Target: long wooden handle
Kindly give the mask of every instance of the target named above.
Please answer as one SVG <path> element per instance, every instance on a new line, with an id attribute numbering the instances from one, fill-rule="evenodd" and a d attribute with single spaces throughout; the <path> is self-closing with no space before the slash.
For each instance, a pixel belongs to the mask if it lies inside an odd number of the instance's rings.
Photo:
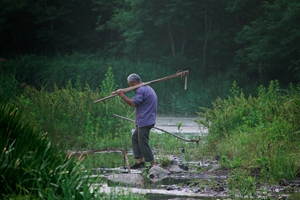
<path id="1" fill-rule="evenodd" d="M 191 139 L 190 140 L 188 139 L 183 138 L 179 136 L 166 131 L 167 130 L 164 130 L 160 128 L 158 128 L 154 126 L 153 128 L 161 131 L 171 135 L 181 140 L 188 142 L 193 142 L 197 143 L 198 146 L 199 144 L 199 140 Z M 127 118 L 116 114 L 112 114 L 116 117 L 120 117 L 119 118 L 127 120 L 132 122 L 136 122 L 134 120 Z"/>
<path id="2" fill-rule="evenodd" d="M 188 76 L 189 72 L 188 70 L 184 70 L 186 71 L 179 72 L 173 75 L 172 75 L 162 78 L 147 82 L 134 86 L 130 87 L 124 89 L 124 92 L 127 92 L 138 88 L 142 86 L 148 85 L 154 83 L 163 81 L 167 80 L 180 76 Z M 112 91 L 112 94 L 108 96 L 95 101 L 93 102 L 96 103 L 97 103 L 108 99 L 114 97 L 118 95 L 115 90 L 113 93 Z M 186 89 L 186 86 L 185 87 Z"/>

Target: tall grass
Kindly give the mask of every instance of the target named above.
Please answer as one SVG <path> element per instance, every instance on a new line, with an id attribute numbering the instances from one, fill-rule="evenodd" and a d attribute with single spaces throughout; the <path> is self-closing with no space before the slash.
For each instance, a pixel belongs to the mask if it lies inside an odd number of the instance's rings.
<path id="1" fill-rule="evenodd" d="M 102 183 L 98 178 L 94 180 L 90 176 L 90 172 L 88 168 L 83 168 L 81 160 L 75 160 L 66 156 L 65 152 L 61 150 L 51 143 L 47 136 L 47 134 L 41 131 L 40 127 L 32 125 L 28 120 L 22 109 L 12 105 L 6 104 L 0 105 L 0 146 L 1 150 L 0 155 L 0 199 L 51 199 L 66 200 L 73 199 L 77 200 L 92 199 L 142 199 L 142 196 L 138 194 L 124 193 L 120 190 L 109 194 L 101 193 L 98 190 Z"/>
<path id="2" fill-rule="evenodd" d="M 70 82 L 64 87 L 60 89 L 55 85 L 53 92 L 48 92 L 44 90 L 39 91 L 32 87 L 26 87 L 23 94 L 16 102 L 18 106 L 24 109 L 24 111 L 33 124 L 38 124 L 43 127 L 44 131 L 48 132 L 49 136 L 53 142 L 60 143 L 62 147 L 67 148 L 85 149 L 104 148 L 106 145 L 104 138 L 122 138 L 127 132 L 128 122 L 120 121 L 112 115 L 117 114 L 125 116 L 129 116 L 133 115 L 134 110 L 128 106 L 118 97 L 117 97 L 95 104 L 94 101 L 106 96 L 116 89 L 114 77 L 110 68 L 109 68 L 100 87 L 101 91 L 98 90 L 92 91 L 88 84 L 83 86 L 78 80 L 74 85 Z"/>
<path id="3" fill-rule="evenodd" d="M 17 81 L 12 74 L 8 75 L 2 74 L 0 74 L 0 103 L 4 103 L 3 104 L 7 103 L 21 94 L 21 89 Z"/>
<path id="4" fill-rule="evenodd" d="M 74 197 L 77 199 L 85 199 L 94 196 L 89 191 L 89 183 L 88 178 L 84 178 L 84 176 L 81 172 L 80 166 L 74 159 L 69 159 L 56 148 L 52 145 L 46 134 L 42 132 L 37 126 L 31 126 L 28 122 L 22 110 L 9 104 L 0 106 L 0 146 L 1 150 L 0 157 L 0 189 L 1 199 L 9 198 L 20 195 L 25 196 L 30 195 L 32 199 L 36 198 L 45 199 L 70 199 Z"/>
<path id="5" fill-rule="evenodd" d="M 207 148 L 213 153 L 224 156 L 232 160 L 237 157 L 242 161 L 243 165 L 248 167 L 253 166 L 261 168 L 263 176 L 270 180 L 278 181 L 282 178 L 289 179 L 294 179 L 299 165 L 298 161 L 300 156 L 298 151 L 299 145 L 299 117 L 300 111 L 299 103 L 300 97 L 299 88 L 291 85 L 288 90 L 280 90 L 278 81 L 271 81 L 268 87 L 259 86 L 258 91 L 258 97 L 251 97 L 246 98 L 241 90 L 234 83 L 231 89 L 232 95 L 227 99 L 222 99 L 218 98 L 213 104 L 213 109 L 207 108 L 200 108 L 199 116 L 204 118 L 200 118 L 198 123 L 207 127 L 210 133 L 207 138 Z"/>
<path id="6" fill-rule="evenodd" d="M 18 85 L 29 85 L 39 91 L 42 90 L 49 92 L 55 91 L 55 85 L 59 90 L 70 83 L 74 86 L 77 81 L 82 85 L 88 84 L 91 90 L 94 91 L 100 86 L 105 78 L 105 73 L 110 66 L 115 77 L 116 88 L 128 87 L 126 77 L 131 73 L 135 73 L 139 74 L 144 82 L 153 80 L 174 74 L 181 70 L 189 70 L 187 90 L 184 90 L 184 79 L 179 77 L 151 85 L 157 93 L 159 100 L 159 114 L 178 115 L 196 115 L 198 106 L 211 107 L 211 103 L 217 96 L 222 97 L 227 96 L 230 86 L 230 80 L 227 80 L 229 75 L 221 73 L 207 77 L 195 66 L 190 66 L 188 61 L 184 62 L 173 62 L 162 64 L 147 62 L 134 61 L 124 58 L 102 58 L 96 55 L 75 53 L 71 55 L 48 57 L 29 55 L 14 59 L 1 64 L 1 73 L 16 80 Z"/>

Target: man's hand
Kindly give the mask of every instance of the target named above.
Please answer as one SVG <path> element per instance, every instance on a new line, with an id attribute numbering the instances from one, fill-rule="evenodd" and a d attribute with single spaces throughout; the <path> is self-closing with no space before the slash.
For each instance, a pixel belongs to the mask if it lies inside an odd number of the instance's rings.
<path id="1" fill-rule="evenodd" d="M 134 100 L 129 99 L 125 94 L 125 89 L 119 89 L 115 91 L 118 95 L 124 99 L 127 104 L 133 107 L 135 107 L 135 105 L 133 101 Z"/>
<path id="2" fill-rule="evenodd" d="M 116 92 L 120 97 L 124 98 L 125 94 L 124 95 L 125 91 L 124 89 L 118 89 L 117 91 L 116 89 Z"/>

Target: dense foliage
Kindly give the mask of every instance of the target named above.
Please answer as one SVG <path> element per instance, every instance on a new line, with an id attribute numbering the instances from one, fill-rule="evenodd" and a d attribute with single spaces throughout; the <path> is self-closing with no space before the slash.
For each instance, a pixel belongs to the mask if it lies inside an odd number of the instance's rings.
<path id="1" fill-rule="evenodd" d="M 198 115 L 205 118 L 200 118 L 198 122 L 208 128 L 210 133 L 207 138 L 207 150 L 216 154 L 221 155 L 235 163 L 235 167 L 260 167 L 263 177 L 273 180 L 278 181 L 283 178 L 291 180 L 295 179 L 299 165 L 299 140 L 300 126 L 299 122 L 300 110 L 300 103 L 299 88 L 292 85 L 286 90 L 280 90 L 278 81 L 271 81 L 267 88 L 262 86 L 259 87 L 258 97 L 245 97 L 236 84 L 233 84 L 232 90 L 232 95 L 227 99 L 217 99 L 213 104 L 213 109 L 206 108 L 202 108 Z"/>
<path id="2" fill-rule="evenodd" d="M 186 69 L 192 70 L 200 74 L 199 78 L 206 79 L 214 77 L 219 73 L 226 74 L 230 81 L 236 80 L 240 86 L 267 84 L 270 80 L 279 79 L 282 84 L 287 84 L 291 81 L 295 83 L 299 80 L 299 46 L 300 28 L 296 25 L 300 18 L 300 2 L 296 0 L 240 0 L 236 1 L 226 0 L 154 0 L 150 1 L 146 0 L 117 0 L 113 1 L 103 0 L 86 0 L 80 1 L 54 0 L 50 1 L 40 0 L 36 1 L 28 0 L 2 0 L 0 4 L 0 57 L 10 60 L 16 57 L 31 54 L 51 56 L 58 54 L 63 55 L 77 52 L 96 55 L 102 58 L 113 57 L 124 57 L 136 60 L 158 63 L 164 66 L 171 66 L 173 70 Z"/>

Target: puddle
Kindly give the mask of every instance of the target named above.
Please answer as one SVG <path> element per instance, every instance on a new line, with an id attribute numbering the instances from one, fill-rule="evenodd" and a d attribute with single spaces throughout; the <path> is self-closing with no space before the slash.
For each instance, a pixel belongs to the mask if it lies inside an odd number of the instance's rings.
<path id="1" fill-rule="evenodd" d="M 111 194 L 112 192 L 116 193 L 120 193 L 124 195 L 129 194 L 139 194 L 143 196 L 144 198 L 142 199 L 154 200 L 158 200 L 162 199 L 167 200 L 165 199 L 176 200 L 191 200 L 195 199 L 210 200 L 214 200 L 218 199 L 218 197 L 210 196 L 208 196 L 204 194 L 196 194 L 190 191 L 184 191 L 186 190 L 180 191 L 170 191 L 163 189 L 146 189 L 136 188 L 116 187 L 110 187 L 106 184 L 104 184 L 100 186 L 102 187 L 97 188 L 100 193 L 102 193 Z"/>
<path id="2" fill-rule="evenodd" d="M 167 186 L 172 185 L 185 185 L 191 180 L 187 178 L 179 178 L 169 177 L 164 179 L 163 179 L 160 181 L 156 183 L 153 183 L 153 188 L 167 188 Z"/>
<path id="3" fill-rule="evenodd" d="M 155 194 L 151 194 L 144 196 L 149 200 L 167 200 L 165 199 L 170 200 L 215 200 L 218 198 L 214 197 L 197 197 L 183 196 L 179 197 L 175 195 L 171 195 Z"/>
<path id="4" fill-rule="evenodd" d="M 117 168 L 121 166 L 126 166 L 126 162 L 123 154 L 121 153 L 123 152 L 111 151 L 105 151 L 103 152 L 99 152 L 92 154 L 88 155 L 85 161 L 83 162 L 87 163 L 84 165 L 92 166 L 92 168 L 107 168 L 105 169 L 113 168 Z M 128 153 L 128 155 L 129 163 L 133 163 L 134 161 L 130 153 Z"/>

